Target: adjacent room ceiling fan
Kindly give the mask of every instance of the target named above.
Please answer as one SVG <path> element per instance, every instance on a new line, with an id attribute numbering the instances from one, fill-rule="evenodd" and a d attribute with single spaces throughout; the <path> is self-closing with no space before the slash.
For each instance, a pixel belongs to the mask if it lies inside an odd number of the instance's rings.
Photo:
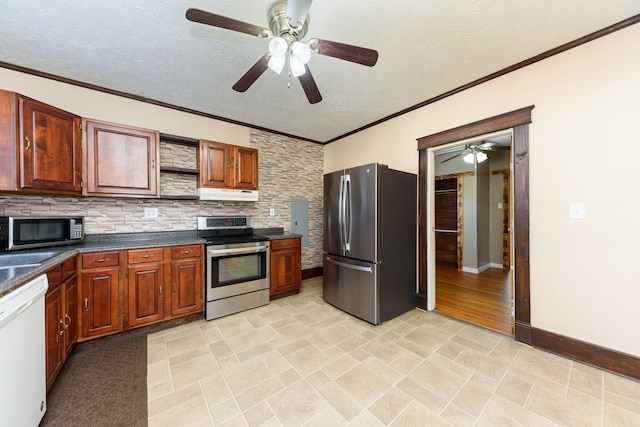
<path id="1" fill-rule="evenodd" d="M 486 142 L 481 144 L 465 145 L 464 149 L 459 153 L 446 159 L 441 161 L 440 163 L 445 163 L 460 156 L 464 156 L 463 161 L 471 164 L 475 162 L 480 163 L 488 159 L 488 157 L 485 151 L 493 151 L 510 150 L 510 145 L 498 145 L 491 142 Z"/>
<path id="2" fill-rule="evenodd" d="M 321 101 L 322 97 L 308 66 L 312 52 L 372 67 L 376 64 L 378 57 L 377 51 L 347 44 L 314 38 L 305 42 L 301 41 L 307 33 L 310 20 L 308 13 L 312 0 L 279 0 L 268 10 L 269 29 L 190 7 L 186 13 L 186 18 L 191 21 L 239 32 L 263 38 L 271 38 L 268 47 L 268 52 L 262 57 L 233 85 L 233 89 L 239 92 L 244 92 L 269 68 L 280 74 L 288 61 L 291 76 L 298 78 L 309 102 L 313 104 Z"/>

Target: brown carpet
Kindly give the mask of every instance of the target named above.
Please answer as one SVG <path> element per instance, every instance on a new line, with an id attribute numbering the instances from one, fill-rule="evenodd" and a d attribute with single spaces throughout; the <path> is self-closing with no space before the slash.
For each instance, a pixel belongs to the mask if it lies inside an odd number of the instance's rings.
<path id="1" fill-rule="evenodd" d="M 147 426 L 147 354 L 146 335 L 123 337 L 119 339 L 104 339 L 78 344 L 67 361 L 62 371 L 47 396 L 47 410 L 40 426 L 44 427 L 63 426 L 129 426 L 137 427 Z"/>

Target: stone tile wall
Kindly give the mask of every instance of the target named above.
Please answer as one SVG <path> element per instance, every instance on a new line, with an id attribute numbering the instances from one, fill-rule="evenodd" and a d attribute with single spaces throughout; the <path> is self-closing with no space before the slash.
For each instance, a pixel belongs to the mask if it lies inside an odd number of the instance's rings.
<path id="1" fill-rule="evenodd" d="M 302 249 L 303 269 L 322 266 L 322 209 L 323 187 L 323 149 L 321 145 L 260 131 L 252 131 L 250 135 L 250 146 L 259 150 L 259 182 L 260 200 L 256 202 L 229 202 L 144 199 L 86 197 L 53 197 L 0 195 L 0 215 L 27 216 L 55 216 L 77 215 L 86 217 L 85 232 L 89 234 L 146 232 L 196 229 L 196 216 L 217 215 L 253 215 L 255 228 L 283 227 L 286 231 L 290 231 L 290 201 L 294 198 L 306 198 L 309 202 L 309 246 Z M 165 166 L 195 168 L 195 148 L 176 145 L 170 146 L 161 146 L 161 164 Z M 181 174 L 161 174 L 161 193 L 174 195 L 195 194 L 196 176 Z M 159 219 L 144 218 L 145 207 L 158 207 Z M 270 207 L 275 209 L 276 216 L 269 216 Z"/>

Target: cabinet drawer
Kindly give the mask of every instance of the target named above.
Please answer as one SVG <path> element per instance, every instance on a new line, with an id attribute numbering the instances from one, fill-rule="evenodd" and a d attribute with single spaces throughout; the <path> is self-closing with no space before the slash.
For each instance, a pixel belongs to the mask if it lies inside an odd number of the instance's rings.
<path id="1" fill-rule="evenodd" d="M 163 248 L 147 248 L 149 249 L 129 250 L 128 253 L 128 264 L 134 264 L 151 262 L 162 261 L 164 258 L 164 252 Z"/>
<path id="2" fill-rule="evenodd" d="M 186 246 L 177 246 L 171 248 L 171 255 L 172 259 L 191 258 L 201 257 L 201 253 L 202 245 L 188 245 Z"/>
<path id="3" fill-rule="evenodd" d="M 82 254 L 82 268 L 85 269 L 115 266 L 119 265 L 119 252 L 114 251 L 112 252 L 103 252 L 87 254 Z"/>
<path id="4" fill-rule="evenodd" d="M 271 240 L 270 244 L 271 246 L 271 250 L 275 250 L 287 248 L 300 247 L 301 245 L 301 239 L 299 238 L 293 238 L 289 239 L 281 239 Z"/>

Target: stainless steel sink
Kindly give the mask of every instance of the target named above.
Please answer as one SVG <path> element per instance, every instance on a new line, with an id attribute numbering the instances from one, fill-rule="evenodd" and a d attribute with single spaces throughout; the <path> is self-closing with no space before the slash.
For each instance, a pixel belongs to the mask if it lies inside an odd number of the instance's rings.
<path id="1" fill-rule="evenodd" d="M 65 251 L 46 251 L 44 252 L 38 252 L 18 253 L 4 254 L 0 255 L 0 269 L 24 267 L 37 267 L 47 260 L 59 255 Z"/>

